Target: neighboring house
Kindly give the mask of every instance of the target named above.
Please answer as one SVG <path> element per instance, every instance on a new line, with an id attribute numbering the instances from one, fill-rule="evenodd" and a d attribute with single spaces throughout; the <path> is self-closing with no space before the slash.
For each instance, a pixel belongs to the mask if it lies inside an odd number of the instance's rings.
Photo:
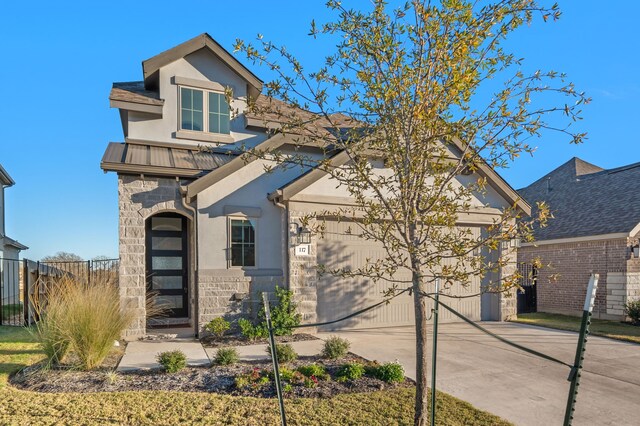
<path id="1" fill-rule="evenodd" d="M 205 323 L 218 316 L 235 317 L 257 311 L 260 291 L 273 292 L 277 284 L 291 289 L 305 322 L 333 320 L 380 300 L 384 284 L 317 274 L 315 266 L 320 262 L 330 268 L 345 266 L 359 267 L 368 259 L 384 255 L 382 246 L 349 234 L 347 221 L 328 220 L 324 238 L 303 233 L 300 218 L 309 212 L 322 211 L 350 203 L 349 193 L 318 170 L 287 169 L 266 173 L 263 160 L 248 161 L 240 155 L 240 146 L 290 150 L 293 136 L 274 132 L 279 124 L 245 113 L 248 96 L 263 103 L 262 82 L 206 33 L 142 62 L 143 81 L 114 84 L 110 96 L 111 106 L 119 109 L 125 141 L 110 143 L 101 162 L 101 169 L 118 173 L 120 244 L 120 288 L 123 302 L 137 308 L 138 319 L 125 336 L 132 337 L 144 334 L 149 325 L 189 325 L 197 335 Z M 488 194 L 476 200 L 473 210 L 464 214 L 460 225 L 473 227 L 478 233 L 496 218 L 502 208 L 518 203 L 525 212 L 531 209 L 492 169 L 484 168 L 479 172 L 489 180 Z M 473 319 L 501 320 L 515 314 L 515 297 L 487 293 L 481 297 L 452 300 L 452 305 Z M 394 299 L 391 304 L 335 326 L 339 327 L 371 327 L 413 324 L 413 298 L 404 296 Z M 454 287 L 453 292 L 470 295 L 515 270 L 515 250 L 508 248 L 509 266 L 482 279 L 476 278 L 469 288 Z M 170 309 L 168 319 L 146 319 L 145 299 L 149 293 Z M 323 150 L 309 143 L 308 152 L 323 156 Z M 472 175 L 459 177 L 459 185 L 479 177 Z M 231 105 L 227 105 L 224 90 L 232 89 Z M 335 162 L 344 161 L 345 155 L 333 152 Z M 210 152 L 199 149 L 201 144 L 210 147 Z M 455 320 L 444 313 L 444 321 Z M 297 113 L 318 117 L 296 109 Z"/>
<path id="2" fill-rule="evenodd" d="M 624 319 L 623 306 L 628 299 L 640 297 L 640 260 L 638 252 L 638 239 L 640 235 L 640 163 L 606 170 L 577 158 L 572 159 L 518 192 L 533 205 L 544 200 L 549 206 L 554 217 L 548 221 L 548 226 L 535 230 L 536 243 L 523 244 L 518 253 L 518 262 L 530 264 L 538 257 L 545 266 L 537 271 L 537 310 L 543 312 L 578 314 L 582 312 L 588 280 L 591 272 L 600 274 L 594 313 L 599 318 Z"/>
<path id="3" fill-rule="evenodd" d="M 28 247 L 11 238 L 6 235 L 5 216 L 5 199 L 4 192 L 5 188 L 13 186 L 15 182 L 0 164 L 0 259 L 2 259 L 0 266 L 0 272 L 2 280 L 2 298 L 3 304 L 10 303 L 7 301 L 12 301 L 17 300 L 19 293 L 19 280 L 16 271 L 16 264 L 15 260 L 19 259 L 19 255 L 20 251 L 28 249 Z"/>

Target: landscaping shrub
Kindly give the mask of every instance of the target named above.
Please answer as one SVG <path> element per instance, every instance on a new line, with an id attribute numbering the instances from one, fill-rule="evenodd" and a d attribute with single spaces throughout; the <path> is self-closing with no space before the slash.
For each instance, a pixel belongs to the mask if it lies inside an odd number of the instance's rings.
<path id="1" fill-rule="evenodd" d="M 60 283 L 60 286 L 52 286 L 46 311 L 42 310 L 36 302 L 34 304 L 40 316 L 40 318 L 32 332 L 44 353 L 46 357 L 46 366 L 49 367 L 54 364 L 58 364 L 62 362 L 69 350 L 70 342 L 68 337 L 65 332 L 66 320 L 66 308 L 64 287 L 68 284 L 66 281 Z"/>
<path id="2" fill-rule="evenodd" d="M 205 325 L 205 330 L 211 333 L 215 336 L 219 338 L 223 336 L 230 328 L 230 323 L 223 318 L 219 317 L 215 318 Z"/>
<path id="3" fill-rule="evenodd" d="M 640 325 L 640 299 L 633 301 L 628 301 L 625 305 L 625 314 L 630 317 L 633 324 Z"/>
<path id="4" fill-rule="evenodd" d="M 270 379 L 269 378 L 272 373 L 265 369 L 261 370 L 259 368 L 255 368 L 247 372 L 239 374 L 235 377 L 234 381 L 236 388 L 241 389 L 245 388 L 250 386 L 254 388 L 257 388 L 269 383 Z"/>
<path id="5" fill-rule="evenodd" d="M 171 373 L 175 373 L 181 370 L 186 367 L 186 355 L 180 350 L 176 350 L 172 351 L 166 351 L 161 353 L 157 355 L 157 360 L 160 365 L 164 368 L 166 372 Z"/>
<path id="6" fill-rule="evenodd" d="M 300 313 L 297 312 L 297 305 L 292 301 L 293 293 L 290 291 L 276 285 L 275 291 L 276 297 L 278 301 L 276 306 L 271 308 L 271 320 L 274 334 L 278 336 L 285 335 L 291 335 L 293 330 L 292 327 L 299 325 L 302 317 Z M 267 331 L 264 309 L 260 311 L 259 317 L 262 321 L 263 327 Z"/>
<path id="7" fill-rule="evenodd" d="M 239 354 L 235 348 L 231 347 L 232 348 L 222 348 L 218 349 L 215 355 L 214 362 L 219 365 L 229 365 L 237 363 L 239 360 Z"/>
<path id="8" fill-rule="evenodd" d="M 329 376 L 325 369 L 322 365 L 316 364 L 311 364 L 298 367 L 297 371 L 303 375 L 308 378 L 313 377 L 323 380 L 328 378 Z"/>
<path id="9" fill-rule="evenodd" d="M 60 362 L 69 350 L 73 351 L 78 361 L 78 367 L 88 370 L 98 367 L 113 348 L 114 341 L 118 339 L 134 318 L 134 310 L 127 306 L 121 308 L 119 290 L 113 282 L 103 278 L 98 278 L 89 283 L 77 281 L 67 276 L 47 283 L 49 290 L 45 307 L 41 306 L 36 307 L 42 314 L 42 321 L 36 328 L 36 335 L 50 362 Z"/>
<path id="10" fill-rule="evenodd" d="M 322 357 L 329 359 L 339 359 L 344 357 L 348 352 L 350 347 L 350 343 L 345 339 L 335 336 L 333 336 L 328 338 L 325 342 L 321 353 Z"/>
<path id="11" fill-rule="evenodd" d="M 381 365 L 376 363 L 373 363 L 365 367 L 365 373 L 370 376 L 389 383 L 398 382 L 402 382 L 405 377 L 404 370 L 402 365 L 396 362 L 391 362 L 389 363 L 385 363 Z"/>
<path id="12" fill-rule="evenodd" d="M 256 326 L 250 321 L 246 319 L 238 319 L 238 325 L 241 331 L 242 335 L 246 337 L 248 340 L 252 341 L 256 340 L 260 338 L 266 338 L 268 335 L 268 331 L 266 327 Z"/>
<path id="13" fill-rule="evenodd" d="M 356 380 L 362 377 L 365 373 L 365 369 L 363 365 L 358 363 L 348 363 L 341 366 L 336 373 L 337 381 L 342 382 Z"/>
<path id="14" fill-rule="evenodd" d="M 271 319 L 274 335 L 278 336 L 287 335 L 291 335 L 293 331 L 293 327 L 300 324 L 302 316 L 297 311 L 297 305 L 292 301 L 293 293 L 276 285 L 275 291 L 277 300 L 277 304 L 271 308 Z M 238 325 L 243 335 L 251 341 L 261 338 L 268 338 L 268 329 L 264 307 L 259 310 L 258 317 L 259 322 L 255 325 L 250 321 L 246 319 L 239 319 Z"/>
<path id="15" fill-rule="evenodd" d="M 298 358 L 298 355 L 290 344 L 277 344 L 277 342 L 275 346 L 277 357 L 279 362 L 286 363 L 294 361 Z M 266 349 L 267 353 L 271 354 L 269 345 Z"/>

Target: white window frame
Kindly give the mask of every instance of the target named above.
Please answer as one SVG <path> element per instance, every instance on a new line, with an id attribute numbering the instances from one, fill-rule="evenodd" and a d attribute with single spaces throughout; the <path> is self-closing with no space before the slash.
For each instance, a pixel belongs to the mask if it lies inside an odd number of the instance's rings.
<path id="1" fill-rule="evenodd" d="M 226 250 L 227 254 L 227 265 L 228 269 L 258 269 L 258 219 L 253 217 L 235 215 L 233 216 L 227 216 L 227 246 Z M 254 265 L 250 266 L 232 265 L 232 220 L 237 220 L 250 221 L 254 227 Z"/>
<path id="2" fill-rule="evenodd" d="M 178 100 L 177 104 L 178 110 L 178 132 L 191 132 L 195 134 L 205 134 L 225 137 L 229 137 L 231 133 L 231 105 L 229 105 L 229 133 L 217 133 L 209 131 L 209 117 L 210 113 L 209 108 L 209 93 L 221 94 L 224 98 L 225 94 L 223 91 L 210 90 L 186 85 L 178 85 Z M 182 129 L 182 88 L 193 90 L 197 90 L 203 93 L 203 130 L 199 131 L 200 130 Z"/>

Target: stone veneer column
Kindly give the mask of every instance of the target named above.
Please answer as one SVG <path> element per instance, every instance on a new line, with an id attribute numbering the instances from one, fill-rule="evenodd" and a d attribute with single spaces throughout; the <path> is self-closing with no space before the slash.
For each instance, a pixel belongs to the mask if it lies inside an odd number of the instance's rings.
<path id="1" fill-rule="evenodd" d="M 317 321 L 317 288 L 318 276 L 316 267 L 317 265 L 317 236 L 312 234 L 310 248 L 310 254 L 307 256 L 296 256 L 295 247 L 291 242 L 295 237 L 296 233 L 289 229 L 289 241 L 284 243 L 288 245 L 289 255 L 289 288 L 293 293 L 293 298 L 298 306 L 298 311 L 302 314 L 302 323 L 312 323 Z M 305 212 L 289 211 L 289 219 L 287 225 L 295 222 L 299 223 L 299 219 L 305 216 Z M 304 329 L 305 332 L 314 331 L 309 329 Z"/>
<path id="2" fill-rule="evenodd" d="M 608 272 L 606 279 L 606 304 L 607 308 L 606 313 L 609 317 L 623 319 L 625 318 L 624 307 L 628 301 L 640 299 L 640 272 Z"/>
<path id="3" fill-rule="evenodd" d="M 517 291 L 515 288 L 506 292 L 500 293 L 500 321 L 507 321 L 517 317 Z M 517 249 L 508 248 L 502 250 L 502 257 L 508 262 L 500 271 L 500 275 L 502 280 L 514 274 L 517 269 Z"/>
<path id="4" fill-rule="evenodd" d="M 133 338 L 144 335 L 146 331 L 146 294 L 145 261 L 145 222 L 148 217 L 161 212 L 180 212 L 191 217 L 191 213 L 182 206 L 179 190 L 180 183 L 174 179 L 166 178 L 147 177 L 143 179 L 138 176 L 118 175 L 119 217 L 119 250 L 120 256 L 119 285 L 122 304 L 133 308 L 136 313 L 136 317 L 132 324 L 123 334 L 123 338 Z"/>

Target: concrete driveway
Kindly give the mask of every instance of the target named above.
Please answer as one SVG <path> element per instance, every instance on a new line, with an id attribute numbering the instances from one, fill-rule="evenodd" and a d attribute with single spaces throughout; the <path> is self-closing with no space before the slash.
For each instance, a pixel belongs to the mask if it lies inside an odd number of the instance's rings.
<path id="1" fill-rule="evenodd" d="M 519 425 L 562 425 L 569 386 L 567 367 L 533 356 L 506 345 L 465 324 L 441 324 L 439 342 L 437 388 L 472 404 L 477 407 L 500 416 Z M 591 336 L 587 344 L 587 351 L 573 425 L 640 425 L 640 345 Z M 352 352 L 369 359 L 384 362 L 397 360 L 403 364 L 409 377 L 415 378 L 415 332 L 411 327 L 342 331 L 318 334 L 322 339 L 334 334 L 349 339 Z M 482 325 L 495 333 L 571 364 L 574 358 L 578 333 L 559 331 L 520 324 L 488 322 Z"/>

